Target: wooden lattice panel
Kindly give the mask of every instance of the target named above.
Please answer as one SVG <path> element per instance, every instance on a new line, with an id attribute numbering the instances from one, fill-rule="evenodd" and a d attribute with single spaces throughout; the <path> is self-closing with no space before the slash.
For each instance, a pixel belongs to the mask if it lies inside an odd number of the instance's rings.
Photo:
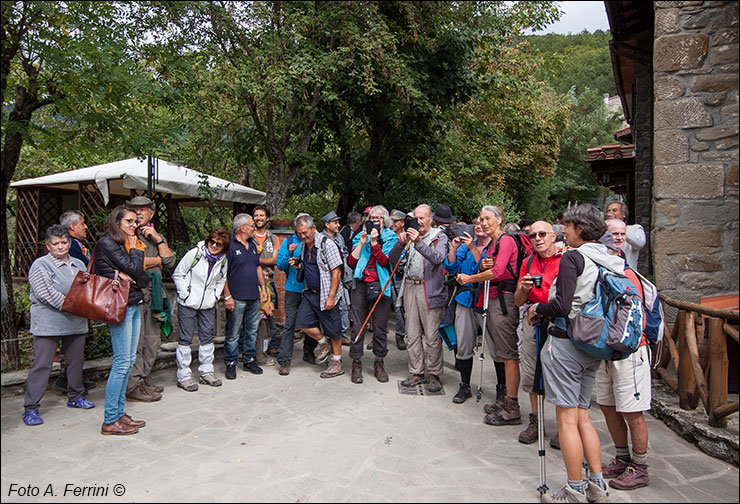
<path id="1" fill-rule="evenodd" d="M 17 192 L 16 230 L 13 266 L 13 274 L 25 276 L 33 261 L 41 254 L 38 248 L 44 249 L 36 243 L 41 240 L 38 229 L 39 209 L 39 188 L 19 188 Z"/>
<path id="2" fill-rule="evenodd" d="M 95 184 L 79 184 L 79 209 L 85 217 L 85 221 L 88 226 L 88 231 L 87 235 L 89 244 L 93 245 L 102 234 L 104 220 L 97 217 L 98 213 L 105 208 L 103 197 L 98 188 Z"/>
<path id="3" fill-rule="evenodd" d="M 61 200 L 61 195 L 59 191 L 53 190 L 45 190 L 42 188 L 39 193 L 39 203 L 38 232 L 39 240 L 44 238 L 47 227 L 54 225 L 59 224 Z"/>

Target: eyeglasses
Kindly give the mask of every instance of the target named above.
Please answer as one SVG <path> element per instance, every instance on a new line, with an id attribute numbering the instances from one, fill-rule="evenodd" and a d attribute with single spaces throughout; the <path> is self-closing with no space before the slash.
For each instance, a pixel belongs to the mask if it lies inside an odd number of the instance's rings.
<path id="1" fill-rule="evenodd" d="M 538 238 L 543 239 L 550 233 L 543 231 L 539 231 L 541 232 L 533 233 L 529 233 L 528 236 L 530 239 L 534 239 Z"/>
<path id="2" fill-rule="evenodd" d="M 128 223 L 129 225 L 134 224 L 137 222 L 137 219 L 127 218 L 129 219 L 122 219 L 122 221 Z"/>
<path id="3" fill-rule="evenodd" d="M 211 245 L 219 247 L 223 247 L 224 244 L 222 242 L 218 242 L 214 240 L 209 240 L 208 244 Z"/>

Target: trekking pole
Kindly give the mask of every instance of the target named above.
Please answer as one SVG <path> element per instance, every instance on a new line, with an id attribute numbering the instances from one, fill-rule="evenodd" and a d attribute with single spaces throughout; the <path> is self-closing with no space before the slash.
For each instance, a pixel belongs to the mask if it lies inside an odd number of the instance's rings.
<path id="1" fill-rule="evenodd" d="M 357 342 L 362 334 L 372 314 L 383 295 L 388 285 L 392 280 L 397 269 L 399 265 L 402 261 L 409 248 L 411 242 L 409 241 L 403 251 L 392 271 L 388 279 L 383 287 L 380 292 L 380 294 L 376 300 L 373 306 L 369 312 L 363 324 L 355 337 L 354 342 Z"/>
<path id="2" fill-rule="evenodd" d="M 538 454 L 540 458 L 540 485 L 537 490 L 541 495 L 547 493 L 548 489 L 546 482 L 545 452 L 544 429 L 544 386 L 542 372 L 540 353 L 544 343 L 542 339 L 542 330 L 541 322 L 538 321 L 535 326 L 536 343 L 537 349 L 536 367 L 535 369 L 533 391 L 537 393 L 537 400 L 538 412 L 537 416 L 538 424 Z"/>
<path id="3" fill-rule="evenodd" d="M 476 395 L 476 402 L 480 402 L 482 395 L 483 367 L 486 333 L 487 309 L 488 311 L 490 281 L 486 280 L 484 284 L 483 314 L 482 317 L 482 338 L 481 349 L 479 357 L 480 365 L 480 371 L 479 386 Z"/>

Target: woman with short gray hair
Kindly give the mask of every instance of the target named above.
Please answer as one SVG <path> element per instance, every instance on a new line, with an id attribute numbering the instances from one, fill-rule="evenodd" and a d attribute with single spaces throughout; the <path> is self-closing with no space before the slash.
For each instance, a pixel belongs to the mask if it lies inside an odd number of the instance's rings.
<path id="1" fill-rule="evenodd" d="M 86 270 L 85 266 L 80 260 L 69 256 L 70 238 L 65 227 L 57 224 L 46 229 L 45 246 L 48 253 L 34 261 L 28 273 L 31 307 L 31 332 L 34 337 L 34 359 L 26 383 L 23 420 L 26 425 L 31 426 L 42 424 L 43 420 L 39 414 L 40 401 L 46 389 L 58 342 L 61 338 L 63 352 L 67 359 L 67 406 L 71 408 L 88 409 L 95 407 L 93 402 L 86 399 L 82 378 L 84 343 L 88 329 L 87 319 L 62 312 L 61 309 L 67 294 L 78 272 Z"/>

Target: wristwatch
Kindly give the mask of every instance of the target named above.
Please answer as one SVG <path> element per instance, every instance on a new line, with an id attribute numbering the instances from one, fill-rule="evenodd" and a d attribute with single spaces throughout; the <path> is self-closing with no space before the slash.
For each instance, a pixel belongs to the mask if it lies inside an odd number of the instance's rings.
<path id="1" fill-rule="evenodd" d="M 164 244 L 165 242 L 166 241 L 163 240 L 159 241 L 157 244 L 156 242 L 156 246 L 158 246 Z"/>

